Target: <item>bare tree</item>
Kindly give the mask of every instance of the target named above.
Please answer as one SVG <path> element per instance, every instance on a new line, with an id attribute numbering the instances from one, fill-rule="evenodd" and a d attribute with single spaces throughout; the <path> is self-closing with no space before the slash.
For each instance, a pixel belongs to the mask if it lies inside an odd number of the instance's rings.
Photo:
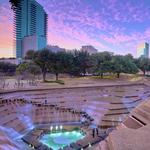
<path id="1" fill-rule="evenodd" d="M 0 89 L 4 90 L 6 88 L 9 86 L 9 81 L 8 83 L 6 77 L 4 73 L 0 73 Z"/>
<path id="2" fill-rule="evenodd" d="M 23 79 L 22 75 L 16 75 L 16 81 L 14 85 L 14 88 L 22 88 L 24 86 Z"/>

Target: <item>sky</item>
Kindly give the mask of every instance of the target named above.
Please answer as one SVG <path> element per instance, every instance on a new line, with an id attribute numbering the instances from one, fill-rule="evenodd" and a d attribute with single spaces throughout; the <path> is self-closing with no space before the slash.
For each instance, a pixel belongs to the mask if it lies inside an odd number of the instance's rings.
<path id="1" fill-rule="evenodd" d="M 92 45 L 100 51 L 110 51 L 116 54 L 125 54 L 130 53 L 136 57 L 136 53 L 137 45 L 143 42 L 150 42 L 150 0 L 37 0 L 45 9 L 48 15 L 48 44 L 53 45 L 57 45 L 63 48 L 70 49 L 80 49 L 82 45 Z M 0 57 L 13 57 L 13 13 L 10 7 L 9 0 L 0 0 Z"/>

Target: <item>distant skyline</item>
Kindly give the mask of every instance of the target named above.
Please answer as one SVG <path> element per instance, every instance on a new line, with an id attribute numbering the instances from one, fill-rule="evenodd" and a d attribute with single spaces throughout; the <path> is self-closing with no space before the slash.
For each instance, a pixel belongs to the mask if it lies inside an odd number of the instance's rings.
<path id="1" fill-rule="evenodd" d="M 100 51 L 110 51 L 116 54 L 124 54 L 131 53 L 136 58 L 136 53 L 138 43 L 146 42 L 150 43 L 150 0 L 60 0 L 37 0 L 45 9 L 49 15 L 48 26 L 48 44 L 53 45 L 57 45 L 63 48 L 70 49 L 79 48 L 83 45 L 92 45 Z M 0 0 L 0 57 L 13 57 L 13 13 L 10 7 L 9 0 Z"/>

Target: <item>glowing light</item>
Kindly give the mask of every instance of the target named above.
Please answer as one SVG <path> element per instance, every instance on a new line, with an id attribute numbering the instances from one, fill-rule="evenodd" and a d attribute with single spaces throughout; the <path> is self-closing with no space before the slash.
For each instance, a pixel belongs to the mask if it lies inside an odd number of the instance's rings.
<path id="1" fill-rule="evenodd" d="M 51 126 L 50 128 L 51 132 L 53 130 L 53 126 Z"/>
<path id="2" fill-rule="evenodd" d="M 60 150 L 60 146 L 61 147 L 65 148 L 63 147 L 66 146 L 71 143 L 74 142 L 78 141 L 79 140 L 84 138 L 85 136 L 78 131 L 74 130 L 75 131 L 71 131 L 61 132 L 62 131 L 57 132 L 49 133 L 51 134 L 47 133 L 46 135 L 42 136 L 42 139 L 41 137 L 40 142 L 44 143 L 46 142 L 48 144 L 54 149 L 56 148 L 56 145 Z M 58 141 L 56 143 L 54 142 L 55 143 L 50 143 L 50 141 L 56 141 L 54 140 Z M 58 125 L 58 130 L 56 131 L 60 130 L 60 125 Z M 53 126 L 55 130 L 56 126 L 57 125 Z M 87 143 L 88 145 L 89 148 L 89 143 Z M 59 141 L 56 140 L 58 139 Z M 67 139 L 67 144 L 66 142 Z M 80 136 L 77 136 L 78 135 Z"/>
<path id="3" fill-rule="evenodd" d="M 58 133 L 58 136 L 62 135 L 62 133 Z"/>
<path id="4" fill-rule="evenodd" d="M 63 126 L 61 124 L 60 126 L 60 130 L 62 130 Z"/>
<path id="5" fill-rule="evenodd" d="M 91 144 L 89 142 L 89 147 L 91 147 Z"/>
<path id="6" fill-rule="evenodd" d="M 70 133 L 68 132 L 64 133 L 67 135 Z"/>
<path id="7" fill-rule="evenodd" d="M 58 126 L 56 126 L 56 130 L 58 130 Z"/>
<path id="8" fill-rule="evenodd" d="M 76 133 L 76 136 L 80 136 L 80 133 Z"/>

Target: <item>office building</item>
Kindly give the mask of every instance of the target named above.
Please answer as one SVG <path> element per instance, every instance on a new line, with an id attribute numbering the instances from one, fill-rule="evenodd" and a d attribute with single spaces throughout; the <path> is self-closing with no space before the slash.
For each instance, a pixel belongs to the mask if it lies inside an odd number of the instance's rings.
<path id="1" fill-rule="evenodd" d="M 83 51 L 87 51 L 90 55 L 98 52 L 97 48 L 96 50 L 92 45 L 84 45 L 86 46 L 82 46 L 81 50 Z"/>
<path id="2" fill-rule="evenodd" d="M 138 58 L 141 57 L 149 58 L 149 44 L 145 42 L 145 43 L 140 44 L 137 49 L 137 56 Z"/>
<path id="3" fill-rule="evenodd" d="M 47 44 L 47 19 L 48 17 L 45 11 L 41 5 L 37 2 L 34 0 L 24 0 L 20 1 L 14 13 L 15 15 L 14 23 L 15 35 L 15 41 L 16 57 L 19 58 L 23 58 L 28 50 L 39 50 L 45 48 Z"/>

